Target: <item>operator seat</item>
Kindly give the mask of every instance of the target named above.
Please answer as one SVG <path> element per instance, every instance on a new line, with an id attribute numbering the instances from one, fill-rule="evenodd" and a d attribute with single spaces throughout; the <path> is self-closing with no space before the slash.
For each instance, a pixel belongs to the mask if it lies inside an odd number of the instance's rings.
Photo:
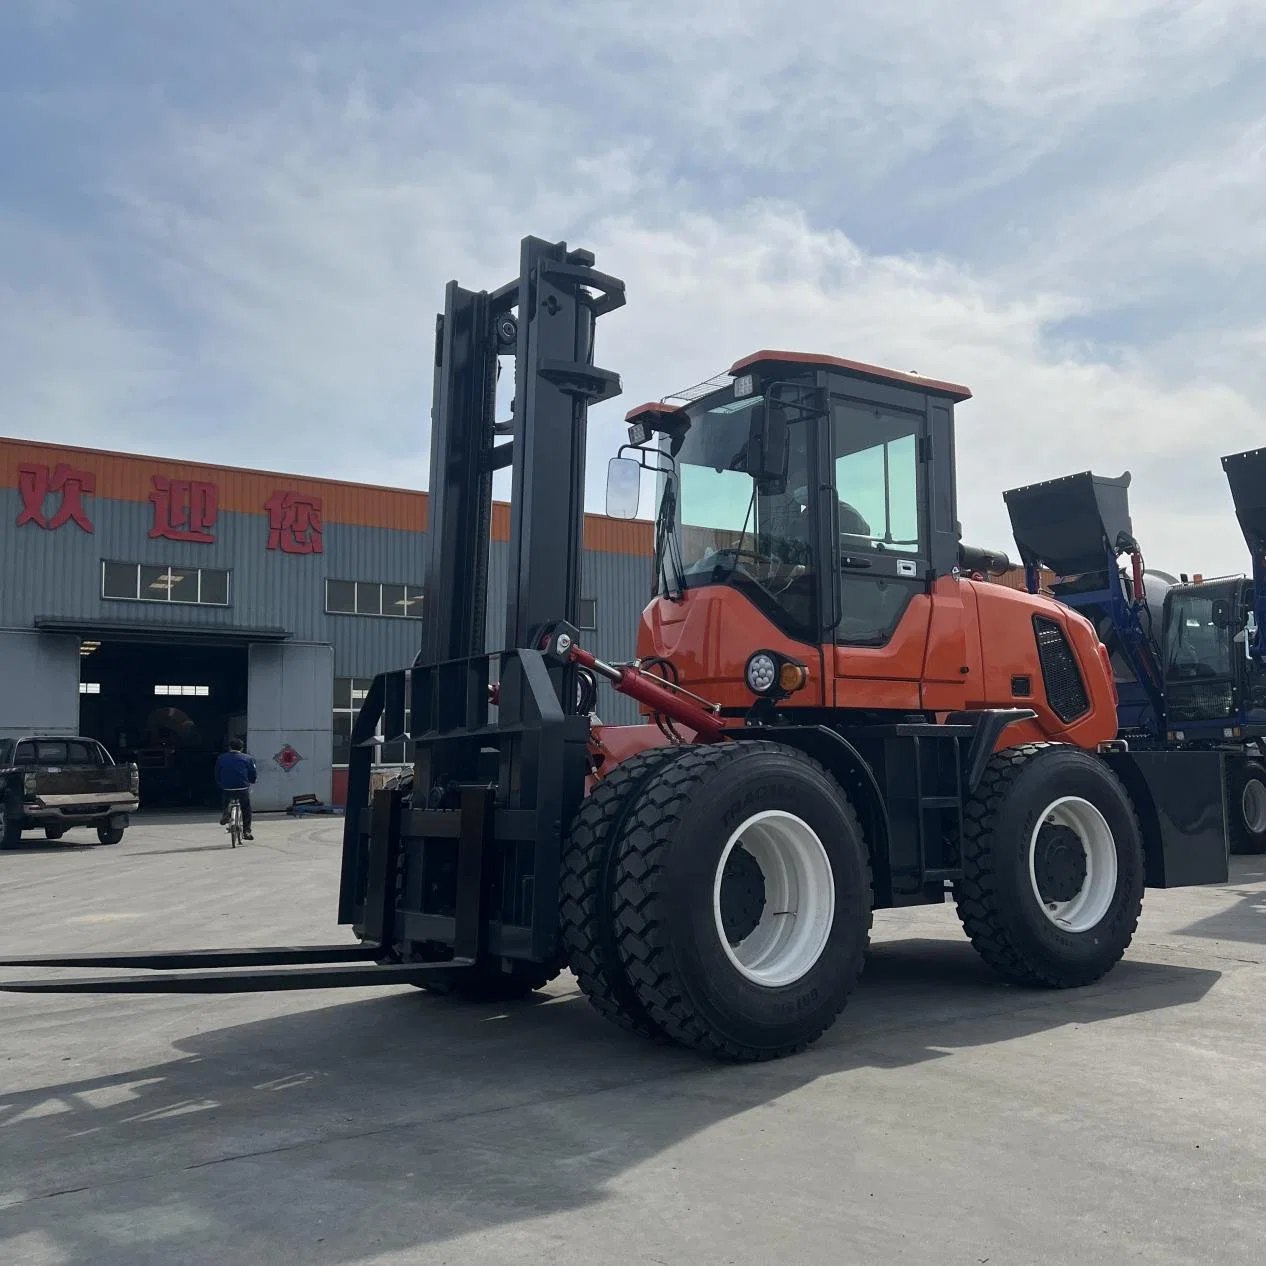
<path id="1" fill-rule="evenodd" d="M 839 520 L 841 537 L 849 537 L 858 538 L 870 544 L 873 538 L 870 525 L 855 507 L 840 499 L 839 504 Z"/>

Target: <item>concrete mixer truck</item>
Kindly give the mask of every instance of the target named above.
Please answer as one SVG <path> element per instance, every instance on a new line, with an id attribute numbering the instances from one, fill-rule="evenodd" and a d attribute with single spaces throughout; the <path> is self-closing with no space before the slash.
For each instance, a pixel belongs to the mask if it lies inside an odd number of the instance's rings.
<path id="1" fill-rule="evenodd" d="M 1119 737 L 1136 750 L 1202 748 L 1225 752 L 1226 806 L 1231 852 L 1241 854 L 1266 854 L 1266 448 L 1223 458 L 1236 512 L 1254 563 L 1250 574 L 1215 578 L 1177 576 L 1147 568 L 1132 526 L 1128 502 L 1129 472 L 1112 479 L 1085 471 L 1003 493 L 1029 591 L 1039 592 L 1041 568 L 1055 574 L 1051 594 L 1092 621 L 1111 658 L 1118 697 Z"/>

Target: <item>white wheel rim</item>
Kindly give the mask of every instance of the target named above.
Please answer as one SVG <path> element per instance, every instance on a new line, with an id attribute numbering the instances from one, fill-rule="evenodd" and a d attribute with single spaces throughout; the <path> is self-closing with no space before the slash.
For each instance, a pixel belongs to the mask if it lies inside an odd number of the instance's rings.
<path id="1" fill-rule="evenodd" d="M 744 978 L 769 989 L 791 984 L 805 976 L 822 956 L 833 924 L 835 895 L 833 873 L 827 853 L 816 833 L 801 818 L 783 811 L 764 811 L 746 820 L 728 839 L 716 868 L 713 889 L 714 922 L 719 940 L 730 962 Z M 765 900 L 757 925 L 736 945 L 730 944 L 723 924 L 721 899 L 722 881 L 732 853 L 740 844 L 758 865 L 764 878 Z"/>
<path id="2" fill-rule="evenodd" d="M 1243 788 L 1241 802 L 1243 820 L 1248 831 L 1254 834 L 1259 834 L 1266 830 L 1266 787 L 1258 778 L 1250 778 Z"/>
<path id="3" fill-rule="evenodd" d="M 1109 909 L 1116 891 L 1118 874 L 1117 855 L 1113 833 L 1101 812 L 1090 801 L 1077 797 L 1064 797 L 1050 804 L 1039 817 L 1030 838 L 1028 853 L 1028 870 L 1034 896 L 1047 919 L 1062 930 L 1074 933 L 1085 932 L 1099 923 Z M 1084 859 L 1085 875 L 1077 892 L 1066 900 L 1044 898 L 1038 879 L 1039 836 L 1046 825 L 1068 828 L 1080 844 Z"/>

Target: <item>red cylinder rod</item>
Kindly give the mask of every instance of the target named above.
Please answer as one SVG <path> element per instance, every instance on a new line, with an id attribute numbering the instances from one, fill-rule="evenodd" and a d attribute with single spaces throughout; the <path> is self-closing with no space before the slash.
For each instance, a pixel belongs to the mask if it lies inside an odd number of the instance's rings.
<path id="1" fill-rule="evenodd" d="M 654 712 L 668 717 L 695 732 L 702 741 L 712 741 L 720 737 L 727 727 L 723 718 L 660 684 L 652 677 L 630 666 L 615 667 L 597 659 L 589 652 L 578 646 L 572 646 L 571 657 L 574 661 L 590 669 L 611 682 L 614 689 L 645 705 Z"/>
<path id="2" fill-rule="evenodd" d="M 1145 599 L 1144 576 L 1144 561 L 1141 552 L 1136 550 L 1131 555 L 1133 575 L 1134 599 L 1136 603 L 1141 602 Z"/>

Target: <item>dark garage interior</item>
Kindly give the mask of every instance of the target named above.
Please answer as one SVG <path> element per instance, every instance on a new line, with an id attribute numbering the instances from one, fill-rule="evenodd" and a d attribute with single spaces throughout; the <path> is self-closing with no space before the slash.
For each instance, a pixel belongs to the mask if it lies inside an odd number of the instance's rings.
<path id="1" fill-rule="evenodd" d="M 117 761 L 135 761 L 140 770 L 142 808 L 212 807 L 218 803 L 213 774 L 215 757 L 231 737 L 246 737 L 248 653 L 244 646 L 176 645 L 124 640 L 84 641 L 81 648 L 80 732 L 103 742 Z"/>

